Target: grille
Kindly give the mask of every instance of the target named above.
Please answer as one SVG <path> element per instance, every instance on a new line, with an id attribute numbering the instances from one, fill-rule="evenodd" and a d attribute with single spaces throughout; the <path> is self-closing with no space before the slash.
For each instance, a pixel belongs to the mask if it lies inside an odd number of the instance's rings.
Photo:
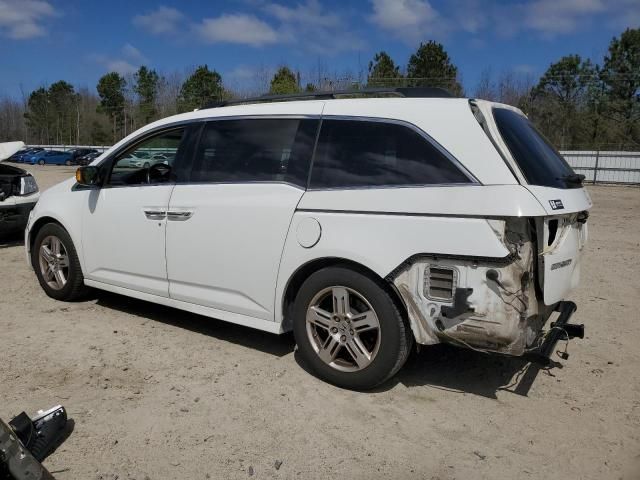
<path id="1" fill-rule="evenodd" d="M 457 274 L 456 270 L 453 268 L 429 266 L 425 269 L 424 280 L 424 293 L 428 298 L 433 299 L 447 301 L 452 301 L 453 299 L 456 286 Z"/>

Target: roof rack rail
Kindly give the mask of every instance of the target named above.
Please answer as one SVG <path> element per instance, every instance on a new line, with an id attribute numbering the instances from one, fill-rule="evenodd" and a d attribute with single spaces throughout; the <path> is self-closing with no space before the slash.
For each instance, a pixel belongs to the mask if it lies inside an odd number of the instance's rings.
<path id="1" fill-rule="evenodd" d="M 453 98 L 454 96 L 448 91 L 442 88 L 432 87 L 402 87 L 386 88 L 383 87 L 379 88 L 369 88 L 358 90 L 340 90 L 325 92 L 303 92 L 291 94 L 277 95 L 265 95 L 247 98 L 212 102 L 205 105 L 204 109 L 244 104 L 270 102 L 292 101 L 297 100 L 319 100 L 334 99 L 347 96 L 360 96 L 388 94 L 408 98 Z"/>

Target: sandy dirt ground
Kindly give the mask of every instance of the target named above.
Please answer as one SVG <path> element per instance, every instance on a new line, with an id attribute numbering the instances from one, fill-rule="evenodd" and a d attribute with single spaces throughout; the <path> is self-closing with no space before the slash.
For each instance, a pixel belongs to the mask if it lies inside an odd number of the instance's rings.
<path id="1" fill-rule="evenodd" d="M 26 263 L 21 239 L 6 239 L 0 243 L 0 417 L 7 419 L 23 410 L 30 412 L 62 402 L 76 423 L 74 433 L 45 464 L 60 479 L 230 479 L 234 478 L 353 479 L 515 479 L 639 479 L 640 470 L 640 187 L 589 187 L 595 204 L 589 221 L 590 237 L 580 286 L 571 298 L 579 305 L 573 321 L 586 324 L 586 338 L 569 343 L 570 358 L 557 368 L 543 371 L 520 360 L 437 346 L 415 354 L 396 378 L 372 393 L 355 393 L 330 386 L 309 375 L 295 353 L 292 335 L 275 336 L 112 294 L 100 293 L 82 303 L 61 303 L 46 297 Z M 32 167 L 38 181 L 43 188 L 73 174 L 70 167 Z"/>

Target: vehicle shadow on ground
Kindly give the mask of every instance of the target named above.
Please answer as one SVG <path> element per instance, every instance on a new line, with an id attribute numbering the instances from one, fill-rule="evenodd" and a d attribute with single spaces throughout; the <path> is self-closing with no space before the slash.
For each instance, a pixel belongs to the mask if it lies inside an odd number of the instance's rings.
<path id="1" fill-rule="evenodd" d="M 427 386 L 456 393 L 468 393 L 496 400 L 498 391 L 506 391 L 523 396 L 527 396 L 539 372 L 545 368 L 521 358 L 487 354 L 448 345 L 435 345 L 427 347 L 422 347 L 420 352 L 413 352 L 405 365 L 397 375 L 372 391 L 377 392 L 389 391 L 399 383 L 407 387 L 420 387 Z M 295 359 L 299 366 L 309 373 L 314 373 L 296 351 Z"/>
<path id="2" fill-rule="evenodd" d="M 399 382 L 408 387 L 428 385 L 432 387 L 460 393 L 464 392 L 495 399 L 498 391 L 506 391 L 523 396 L 527 396 L 538 374 L 543 370 L 550 370 L 523 358 L 484 353 L 448 345 L 435 345 L 428 347 L 423 347 L 420 352 L 414 354 L 396 377 L 389 382 L 388 388 Z"/>
<path id="3" fill-rule="evenodd" d="M 482 353 L 447 345 L 436 345 L 422 348 L 419 352 L 413 352 L 405 365 L 395 377 L 372 391 L 377 392 L 390 390 L 399 383 L 408 387 L 428 386 L 457 393 L 467 393 L 495 399 L 498 391 L 506 391 L 523 396 L 527 396 L 537 376 L 544 368 L 519 357 L 512 357 Z M 159 322 L 188 330 L 275 356 L 281 357 L 295 351 L 295 341 L 292 334 L 276 335 L 187 312 L 157 304 L 102 291 L 93 291 L 97 305 L 136 316 L 149 321 Z M 296 351 L 294 357 L 299 366 L 312 375 L 312 371 Z"/>
<path id="4" fill-rule="evenodd" d="M 180 310 L 169 307 L 108 292 L 94 291 L 93 296 L 96 300 L 97 305 L 122 312 L 152 321 L 174 326 L 212 337 L 222 341 L 229 342 L 279 357 L 285 356 L 294 350 L 295 344 L 292 334 L 277 335 Z"/>

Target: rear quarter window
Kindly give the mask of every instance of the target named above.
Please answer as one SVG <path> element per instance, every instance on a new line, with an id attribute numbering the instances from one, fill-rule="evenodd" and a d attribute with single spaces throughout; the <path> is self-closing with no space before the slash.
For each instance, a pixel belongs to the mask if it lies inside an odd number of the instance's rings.
<path id="1" fill-rule="evenodd" d="M 512 110 L 504 108 L 493 108 L 494 118 L 499 131 L 512 156 L 520 168 L 524 176 L 529 184 L 557 188 L 565 188 L 582 187 L 579 183 L 569 181 L 575 174 L 567 162 L 556 149 L 535 127 L 526 117 Z"/>
<path id="2" fill-rule="evenodd" d="M 421 134 L 405 125 L 378 121 L 325 119 L 322 124 L 311 174 L 310 188 L 320 189 L 348 187 L 356 188 L 440 184 L 462 184 L 471 183 L 471 179 L 455 165 L 446 153 L 431 143 Z"/>

